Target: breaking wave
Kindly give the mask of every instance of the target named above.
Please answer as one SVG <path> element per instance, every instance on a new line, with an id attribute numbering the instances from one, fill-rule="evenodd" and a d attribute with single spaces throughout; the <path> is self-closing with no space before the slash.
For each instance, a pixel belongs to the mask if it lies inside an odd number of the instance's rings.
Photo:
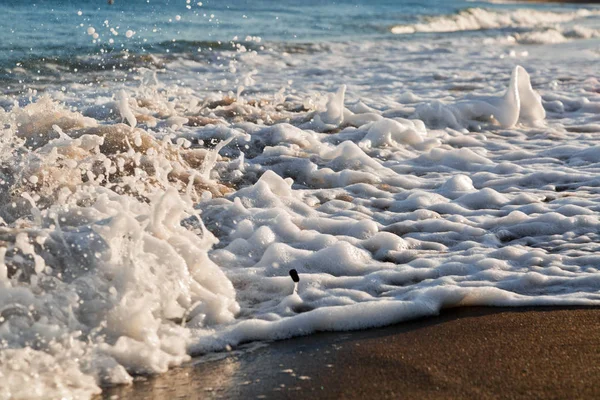
<path id="1" fill-rule="evenodd" d="M 409 25 L 398 25 L 391 28 L 391 32 L 395 34 L 432 33 L 485 30 L 509 28 L 532 28 L 568 22 L 578 19 L 599 15 L 600 11 L 583 9 L 565 12 L 543 11 L 531 9 L 521 9 L 506 11 L 499 11 L 481 8 L 469 8 L 452 15 L 436 16 L 426 18 L 423 22 Z"/>

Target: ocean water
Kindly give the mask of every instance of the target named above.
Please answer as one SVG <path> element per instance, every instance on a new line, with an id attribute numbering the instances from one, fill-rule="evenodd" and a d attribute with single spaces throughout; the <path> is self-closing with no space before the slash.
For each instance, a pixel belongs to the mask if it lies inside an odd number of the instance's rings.
<path id="1" fill-rule="evenodd" d="M 0 399 L 90 398 L 107 385 L 130 383 L 136 374 L 157 374 L 211 352 L 227 351 L 243 343 L 281 339 L 320 331 L 364 329 L 436 314 L 443 308 L 466 306 L 600 305 L 600 177 L 600 7 L 465 1 L 204 1 L 142 0 L 4 2 L 0 2 L 0 284 Z M 296 269 L 301 280 L 295 284 L 288 273 Z"/>
<path id="2" fill-rule="evenodd" d="M 42 0 L 35 2 L 6 0 L 0 5 L 3 15 L 0 33 L 3 38 L 0 48 L 0 80 L 15 83 L 25 80 L 31 85 L 34 78 L 39 85 L 59 79 L 66 80 L 65 72 L 76 70 L 94 73 L 113 69 L 124 70 L 149 61 L 143 56 L 174 54 L 200 57 L 202 50 L 207 57 L 216 49 L 231 49 L 232 43 L 247 42 L 246 38 L 260 38 L 273 45 L 295 46 L 318 43 L 389 39 L 391 31 L 437 16 L 448 16 L 456 13 L 483 10 L 514 10 L 516 6 L 472 1 L 366 1 L 348 0 L 337 2 L 310 1 L 298 2 L 279 2 L 271 0 L 247 1 L 213 1 L 199 2 L 175 0 L 142 0 L 116 1 L 111 5 L 102 0 Z M 462 22 L 474 21 L 473 32 L 481 27 L 510 32 L 526 29 L 530 22 L 536 25 L 551 25 L 552 20 L 545 22 L 541 15 L 530 21 L 525 13 L 520 21 L 498 21 L 496 25 L 486 26 L 486 20 L 492 21 L 494 16 L 463 15 Z M 547 7 L 536 4 L 527 7 L 536 10 L 574 10 L 578 7 L 559 6 Z M 76 81 L 83 78 L 77 73 L 71 79 Z M 123 60 L 123 54 L 131 55 L 130 60 Z M 24 70 L 31 74 L 19 74 Z"/>

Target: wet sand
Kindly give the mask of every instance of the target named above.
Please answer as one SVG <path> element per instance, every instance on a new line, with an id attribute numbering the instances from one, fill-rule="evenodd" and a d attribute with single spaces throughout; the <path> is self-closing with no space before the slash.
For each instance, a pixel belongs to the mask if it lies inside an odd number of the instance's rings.
<path id="1" fill-rule="evenodd" d="M 324 333 L 277 342 L 251 350 L 222 354 L 219 359 L 195 363 L 157 377 L 140 379 L 130 386 L 107 389 L 101 398 L 146 399 L 213 399 L 291 398 L 356 399 L 363 398 L 412 399 L 542 399 L 600 398 L 600 308 L 489 308 L 478 307 L 447 310 L 438 317 L 417 320 L 385 328 L 354 332 Z"/>

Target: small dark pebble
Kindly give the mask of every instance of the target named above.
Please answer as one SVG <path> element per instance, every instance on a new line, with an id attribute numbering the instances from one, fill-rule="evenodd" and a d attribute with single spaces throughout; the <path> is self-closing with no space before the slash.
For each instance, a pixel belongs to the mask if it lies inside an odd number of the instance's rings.
<path id="1" fill-rule="evenodd" d="M 289 272 L 289 274 L 294 282 L 298 283 L 300 279 L 298 274 L 296 270 L 295 269 L 291 269 Z"/>

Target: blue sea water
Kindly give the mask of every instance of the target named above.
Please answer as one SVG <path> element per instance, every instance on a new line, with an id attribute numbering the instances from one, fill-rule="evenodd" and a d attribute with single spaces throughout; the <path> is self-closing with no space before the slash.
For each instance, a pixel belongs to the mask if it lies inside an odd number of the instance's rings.
<path id="1" fill-rule="evenodd" d="M 40 59 L 70 60 L 74 58 L 126 50 L 135 53 L 163 53 L 195 50 L 199 47 L 214 48 L 237 38 L 241 40 L 248 36 L 257 36 L 268 42 L 299 42 L 348 41 L 391 36 L 390 28 L 397 24 L 414 23 L 431 16 L 452 14 L 468 8 L 479 7 L 502 9 L 518 7 L 513 4 L 493 4 L 485 2 L 457 0 L 438 1 L 434 0 L 344 0 L 334 1 L 310 0 L 301 2 L 286 0 L 203 0 L 115 0 L 111 6 L 106 0 L 40 0 L 36 1 L 4 0 L 0 2 L 0 66 L 6 68 Z M 527 4 L 533 8 L 557 8 L 557 6 Z M 94 29 L 97 38 L 87 33 L 90 27 Z M 128 30 L 134 35 L 125 37 Z"/>

